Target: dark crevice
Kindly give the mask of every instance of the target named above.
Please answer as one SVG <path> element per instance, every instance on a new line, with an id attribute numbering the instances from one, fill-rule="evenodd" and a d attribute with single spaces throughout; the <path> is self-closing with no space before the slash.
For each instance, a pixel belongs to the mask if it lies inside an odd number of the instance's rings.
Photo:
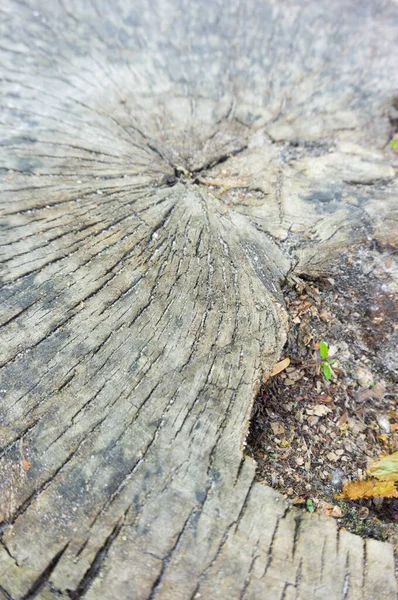
<path id="1" fill-rule="evenodd" d="M 298 543 L 302 521 L 302 514 L 295 516 L 295 526 L 293 540 L 292 554 L 292 558 L 294 558 Z"/>
<path id="2" fill-rule="evenodd" d="M 88 537 L 81 546 L 75 555 L 75 558 L 78 558 L 83 551 L 86 547 L 88 543 L 89 539 Z"/>
<path id="3" fill-rule="evenodd" d="M 293 584 L 289 583 L 285 583 L 280 600 L 285 600 L 287 597 L 287 591 L 290 587 L 294 587 Z"/>
<path id="4" fill-rule="evenodd" d="M 363 542 L 362 564 L 362 586 L 364 590 L 365 588 L 366 581 L 367 567 L 368 569 L 367 562 L 367 542 L 365 539 Z"/>
<path id="5" fill-rule="evenodd" d="M 303 559 L 300 559 L 300 561 L 297 570 L 295 579 L 295 583 L 296 593 L 297 597 L 299 597 L 298 593 L 299 587 L 301 581 L 302 571 Z"/>
<path id="6" fill-rule="evenodd" d="M 226 154 L 223 155 L 217 159 L 210 161 L 206 164 L 196 169 L 192 170 L 192 176 L 199 175 L 203 175 L 204 172 L 213 168 L 225 162 L 230 158 L 235 156 L 245 151 L 248 147 L 247 145 L 243 145 L 243 146 Z"/>
<path id="7" fill-rule="evenodd" d="M 174 173 L 165 177 L 165 184 L 170 187 L 174 186 L 178 182 L 185 184 L 193 184 L 198 182 L 199 177 L 203 176 L 205 172 L 225 162 L 230 158 L 239 154 L 246 150 L 249 146 L 245 145 L 239 148 L 221 156 L 217 159 L 215 159 L 196 169 L 191 170 L 178 166 L 174 166 Z"/>
<path id="8" fill-rule="evenodd" d="M 245 463 L 245 456 L 243 456 L 240 462 L 238 469 L 233 486 L 234 487 L 235 487 L 238 481 L 244 465 Z"/>
<path id="9" fill-rule="evenodd" d="M 75 590 L 66 590 L 69 597 L 73 600 L 78 600 L 83 597 L 91 586 L 94 580 L 97 576 L 103 563 L 104 562 L 111 547 L 114 541 L 117 537 L 123 525 L 127 513 L 130 507 L 129 505 L 124 514 L 115 525 L 112 531 L 103 544 L 96 553 L 92 562 Z"/>
<path id="10" fill-rule="evenodd" d="M 243 600 L 246 595 L 247 590 L 250 584 L 254 567 L 256 560 L 261 556 L 256 554 L 258 546 L 258 541 L 253 551 L 253 557 L 250 564 L 247 576 L 245 580 L 244 585 L 241 591 L 241 593 L 239 597 L 239 600 Z"/>
<path id="11" fill-rule="evenodd" d="M 349 553 L 347 553 L 345 568 L 344 583 L 343 587 L 342 600 L 346 600 L 348 596 L 350 585 L 350 566 Z"/>
<path id="12" fill-rule="evenodd" d="M 197 595 L 199 592 L 202 579 L 204 578 L 213 566 L 216 561 L 220 555 L 222 550 L 224 546 L 227 541 L 229 534 L 233 526 L 236 525 L 236 521 L 232 521 L 228 526 L 224 533 L 217 549 L 214 555 L 211 560 L 208 564 L 206 568 L 198 575 L 198 581 L 196 586 L 194 590 L 191 595 L 189 600 L 193 600 L 198 597 Z"/>
<path id="13" fill-rule="evenodd" d="M 4 549 L 8 556 L 14 561 L 15 565 L 19 567 L 21 565 L 19 565 L 17 560 L 12 554 L 3 539 L 0 539 L 0 544 Z"/>
<path id="14" fill-rule="evenodd" d="M 67 543 L 54 557 L 47 566 L 44 570 L 34 582 L 26 594 L 22 598 L 21 600 L 30 600 L 36 597 L 48 580 L 48 579 L 58 563 L 67 548 L 69 543 Z"/>
<path id="15" fill-rule="evenodd" d="M 397 96 L 392 99 L 392 101 L 388 116 L 390 124 L 390 138 L 394 138 L 395 134 L 398 133 L 398 96 Z"/>
<path id="16" fill-rule="evenodd" d="M 235 526 L 235 531 L 236 533 L 238 529 L 243 516 L 246 510 L 252 490 L 256 480 L 255 476 L 252 480 L 245 497 L 240 511 L 236 521 L 237 521 L 236 528 Z"/>
<path id="17" fill-rule="evenodd" d="M 271 566 L 273 560 L 273 556 L 274 544 L 279 527 L 281 520 L 284 519 L 289 511 L 287 508 L 282 516 L 277 518 L 269 547 L 268 552 L 267 563 L 264 570 L 263 574 L 261 577 L 261 579 L 265 577 L 268 571 Z"/>
<path id="18" fill-rule="evenodd" d="M 72 381 L 76 374 L 76 369 L 73 369 L 72 373 L 67 375 L 65 379 L 62 381 L 57 390 L 58 393 L 62 390 Z"/>
<path id="19" fill-rule="evenodd" d="M 162 583 L 165 573 L 170 562 L 172 558 L 179 546 L 180 541 L 189 525 L 193 515 L 198 508 L 194 507 L 189 514 L 176 538 L 174 543 L 167 555 L 162 560 L 162 567 L 157 577 L 152 586 L 151 592 L 147 600 L 154 600 Z"/>
<path id="20" fill-rule="evenodd" d="M 100 427 L 107 417 L 107 415 L 105 415 L 87 432 L 85 437 L 80 440 L 75 448 L 67 457 L 56 470 L 35 489 L 32 492 L 10 517 L 0 522 L 0 534 L 9 525 L 13 525 L 17 518 L 27 510 L 31 506 L 33 502 L 52 482 L 62 470 L 73 458 L 76 455 L 80 448 L 86 441 L 91 434 L 99 427 Z"/>
<path id="21" fill-rule="evenodd" d="M 15 598 L 4 588 L 0 585 L 0 592 L 5 596 L 6 600 L 15 600 Z"/>

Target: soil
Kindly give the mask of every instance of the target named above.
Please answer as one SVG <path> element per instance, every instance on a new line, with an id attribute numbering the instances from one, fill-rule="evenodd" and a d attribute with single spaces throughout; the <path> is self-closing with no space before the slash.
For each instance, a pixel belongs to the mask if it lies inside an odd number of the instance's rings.
<path id="1" fill-rule="evenodd" d="M 335 518 L 340 526 L 359 535 L 390 541 L 398 552 L 398 499 L 384 499 L 340 500 L 335 497 L 348 481 L 366 478 L 366 469 L 380 456 L 398 451 L 397 320 L 398 265 L 392 254 L 375 247 L 359 247 L 352 253 L 343 253 L 327 278 L 311 281 L 294 278 L 285 286 L 284 293 L 290 321 L 290 331 L 283 358 L 290 358 L 290 365 L 281 372 L 265 381 L 254 403 L 246 451 L 256 460 L 258 478 L 281 492 L 290 503 L 311 512 L 317 511 Z M 320 340 L 329 345 L 328 358 L 335 361 L 331 366 L 333 374 L 329 382 L 322 371 L 319 349 Z"/>

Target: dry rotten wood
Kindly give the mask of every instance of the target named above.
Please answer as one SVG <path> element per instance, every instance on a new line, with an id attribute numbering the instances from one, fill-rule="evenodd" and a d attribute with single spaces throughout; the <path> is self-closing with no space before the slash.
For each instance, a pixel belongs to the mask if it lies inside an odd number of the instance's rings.
<path id="1" fill-rule="evenodd" d="M 395 246 L 396 153 L 387 145 L 397 126 L 391 102 L 398 85 L 396 63 L 397 2 L 348 0 L 191 2 L 160 0 L 132 2 L 121 0 L 5 0 L 1 6 L 1 117 L 2 287 L 0 455 L 0 598 L 174 599 L 390 599 L 397 593 L 391 546 L 338 531 L 334 522 L 288 509 L 279 494 L 255 481 L 255 466 L 242 454 L 251 406 L 261 377 L 270 372 L 280 356 L 287 332 L 280 285 L 291 276 L 327 273 L 328 264 L 345 245 L 373 240 L 381 247 Z"/>

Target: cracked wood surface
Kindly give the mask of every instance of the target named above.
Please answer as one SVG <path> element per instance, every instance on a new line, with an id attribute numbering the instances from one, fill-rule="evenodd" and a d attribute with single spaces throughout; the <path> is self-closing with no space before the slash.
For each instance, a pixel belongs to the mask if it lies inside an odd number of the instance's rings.
<path id="1" fill-rule="evenodd" d="M 344 245 L 372 240 L 383 247 L 396 247 L 397 162 L 388 144 L 395 123 L 389 112 L 398 81 L 396 66 L 397 2 L 350 0 L 193 2 L 158 0 L 130 2 L 122 0 L 5 0 L 1 6 L 0 70 L 1 74 L 0 156 L 2 223 L 1 405 L 0 420 L 0 599 L 147 599 L 392 599 L 397 595 L 392 547 L 338 530 L 334 521 L 288 509 L 280 495 L 255 481 L 255 465 L 242 454 L 251 406 L 261 377 L 269 373 L 282 352 L 287 324 L 280 286 L 289 276 L 322 274 Z"/>

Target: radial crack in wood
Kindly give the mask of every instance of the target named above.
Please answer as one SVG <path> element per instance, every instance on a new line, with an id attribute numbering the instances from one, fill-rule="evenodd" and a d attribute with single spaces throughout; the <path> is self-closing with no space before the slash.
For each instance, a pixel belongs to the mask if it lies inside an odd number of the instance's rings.
<path id="1" fill-rule="evenodd" d="M 285 344 L 287 321 L 280 285 L 292 276 L 324 274 L 343 246 L 370 240 L 385 248 L 396 246 L 397 157 L 390 148 L 392 95 L 398 86 L 394 55 L 398 10 L 396 3 L 356 2 L 247 1 L 182 3 L 178 0 L 129 3 L 124 0 L 34 1 L 7 0 L 2 5 L 0 157 L 2 221 L 1 407 L 0 420 L 0 596 L 6 598 L 122 598 L 147 599 L 284 598 L 391 599 L 396 592 L 392 547 L 337 530 L 334 522 L 288 509 L 280 495 L 255 481 L 255 465 L 242 455 L 251 407 L 260 379 L 271 372 Z"/>

